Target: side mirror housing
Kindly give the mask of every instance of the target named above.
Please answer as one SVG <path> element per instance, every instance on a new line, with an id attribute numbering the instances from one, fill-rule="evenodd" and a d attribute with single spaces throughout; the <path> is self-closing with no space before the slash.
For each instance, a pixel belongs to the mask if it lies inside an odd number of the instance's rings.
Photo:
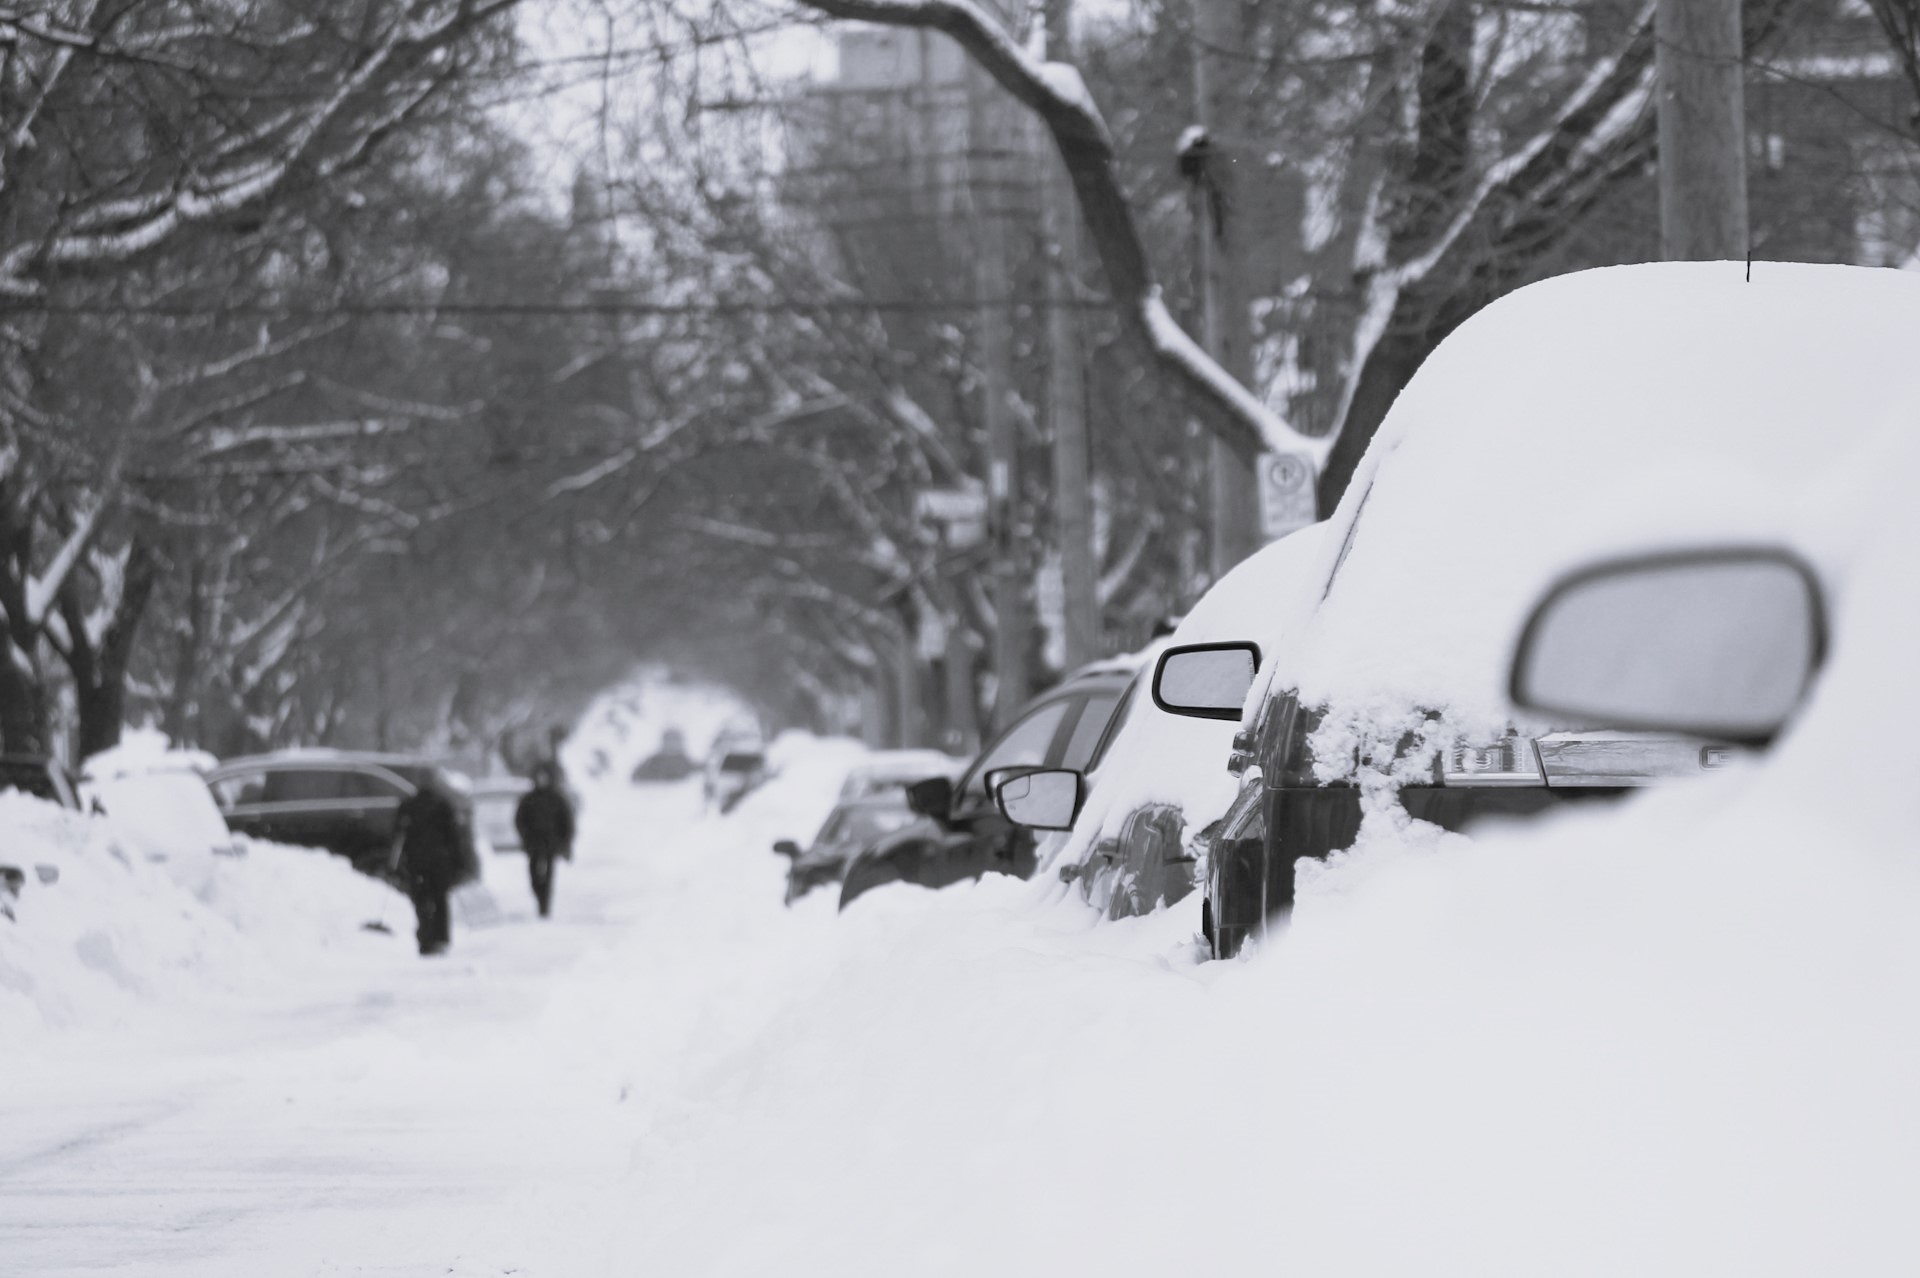
<path id="1" fill-rule="evenodd" d="M 953 797 L 953 780 L 946 776 L 934 776 L 905 787 L 908 808 L 917 814 L 943 820 L 949 815 Z"/>
<path id="2" fill-rule="evenodd" d="M 999 781 L 993 790 L 996 803 L 1009 821 L 1028 828 L 1044 830 L 1070 830 L 1082 806 L 1085 786 L 1083 773 L 1070 769 L 1036 769 L 1023 771 Z"/>
<path id="3" fill-rule="evenodd" d="M 1258 645 L 1248 641 L 1175 646 L 1160 654 L 1153 676 L 1152 693 L 1155 706 L 1168 713 L 1185 717 L 1239 720 L 1263 655 Z"/>
<path id="4" fill-rule="evenodd" d="M 1521 633 L 1510 676 L 1511 699 L 1523 708 L 1581 722 L 1583 726 L 1670 732 L 1760 746 L 1775 738 L 1797 709 L 1826 652 L 1826 616 L 1818 580 L 1802 560 L 1784 550 L 1762 547 L 1729 547 L 1605 560 L 1564 578 L 1543 597 Z"/>
<path id="5" fill-rule="evenodd" d="M 784 839 L 774 843 L 772 850 L 777 854 L 791 859 L 798 858 L 801 854 L 801 849 L 794 840 Z"/>

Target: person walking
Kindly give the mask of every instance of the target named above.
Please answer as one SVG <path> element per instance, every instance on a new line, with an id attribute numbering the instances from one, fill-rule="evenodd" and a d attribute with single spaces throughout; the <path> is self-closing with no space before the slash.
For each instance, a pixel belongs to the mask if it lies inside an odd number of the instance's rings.
<path id="1" fill-rule="evenodd" d="M 450 915 L 449 894 L 460 872 L 462 841 L 458 815 L 450 798 L 440 790 L 438 780 L 428 780 L 400 805 L 396 820 L 396 847 L 400 870 L 416 911 L 419 952 L 423 957 L 444 952 L 450 944 Z"/>
<path id="2" fill-rule="evenodd" d="M 571 858 L 574 833 L 574 816 L 571 802 L 560 787 L 557 766 L 544 762 L 533 770 L 533 788 L 520 799 L 515 812 L 515 826 L 528 859 L 531 883 L 541 917 L 548 917 L 551 909 L 555 858 Z"/>

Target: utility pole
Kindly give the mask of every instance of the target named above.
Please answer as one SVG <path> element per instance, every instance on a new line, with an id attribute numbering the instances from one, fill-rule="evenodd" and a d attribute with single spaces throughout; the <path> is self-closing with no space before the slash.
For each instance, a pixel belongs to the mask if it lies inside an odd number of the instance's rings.
<path id="1" fill-rule="evenodd" d="M 1240 95 L 1233 92 L 1234 69 L 1224 53 L 1240 48 L 1240 0 L 1194 0 L 1194 118 L 1198 130 L 1198 153 L 1183 147 L 1182 166 L 1192 181 L 1196 254 L 1202 313 L 1202 344 L 1229 375 L 1252 386 L 1251 337 L 1247 287 L 1246 232 L 1238 195 L 1237 151 L 1230 139 L 1237 138 Z M 1216 437 L 1210 441 L 1209 469 L 1212 504 L 1210 569 L 1215 580 L 1262 545 L 1254 468 Z"/>
<path id="2" fill-rule="evenodd" d="M 1012 361 L 1006 254 L 1006 222 L 1013 194 L 1012 169 L 1002 164 L 973 163 L 969 186 L 973 202 L 976 242 L 973 283 L 979 303 L 977 314 L 981 368 L 981 414 L 988 447 L 988 543 L 994 612 L 993 667 L 998 681 L 992 724 L 1003 727 L 1028 697 L 1026 581 L 1015 523 L 1019 485 L 1017 428 L 1009 408 Z M 1008 113 L 1003 92 L 977 66 L 969 63 L 967 74 L 970 99 L 968 149 L 970 159 L 979 159 L 988 141 L 1019 125 Z"/>
<path id="3" fill-rule="evenodd" d="M 1056 532 L 1061 562 L 1065 664 L 1070 670 L 1101 656 L 1101 619 L 1093 544 L 1093 518 L 1084 361 L 1075 295 L 1079 256 L 1079 214 L 1064 166 L 1049 159 L 1044 139 L 1040 139 L 1040 161 L 1048 177 L 1042 183 L 1046 240 L 1054 254 L 1047 273 L 1049 367 L 1048 414 L 1051 429 Z M 1071 62 L 1073 53 L 1071 0 L 1046 0 L 1046 54 L 1052 61 Z"/>
<path id="4" fill-rule="evenodd" d="M 1741 260 L 1750 252 L 1745 165 L 1744 71 L 1740 0 L 1658 0 L 1656 14 L 1659 174 L 1662 252 L 1666 260 Z"/>

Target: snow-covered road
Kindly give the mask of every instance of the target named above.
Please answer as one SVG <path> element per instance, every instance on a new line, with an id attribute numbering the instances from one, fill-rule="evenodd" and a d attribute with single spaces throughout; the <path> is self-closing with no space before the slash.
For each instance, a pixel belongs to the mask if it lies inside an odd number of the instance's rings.
<path id="1" fill-rule="evenodd" d="M 1721 836 L 1706 823 L 1756 776 L 1732 774 L 1620 810 L 1464 840 L 1419 827 L 1368 827 L 1357 850 L 1312 877 L 1291 927 L 1244 963 L 1197 962 L 1197 901 L 1107 924 L 1049 882 L 990 878 L 936 893 L 892 884 L 838 916 L 830 892 L 782 908 L 777 837 L 806 838 L 826 812 L 856 746 L 790 736 L 774 751 L 780 775 L 724 819 L 703 813 L 697 785 L 589 787 L 578 860 L 562 868 L 555 919 L 540 923 L 511 857 L 496 863 L 497 920 L 457 929 L 453 954 L 431 963 L 342 917 L 340 943 L 257 979 L 38 1031 L 24 1020 L 0 1063 L 0 1274 L 36 1275 L 960 1275 L 1292 1270 L 1316 1275 L 1913 1272 L 1908 1222 L 1920 1181 L 1920 1036 L 1909 1027 L 1920 974 L 1911 869 L 1835 841 L 1812 876 L 1802 850 L 1816 841 L 1764 812 Z"/>
<path id="2" fill-rule="evenodd" d="M 9 1273 L 504 1273 L 530 1252 L 551 1256 L 585 1198 L 625 1173 L 630 1143 L 612 1116 L 622 1101 L 589 1051 L 555 1024 L 556 1008 L 634 922 L 658 862 L 697 826 L 698 796 L 679 789 L 634 805 L 645 824 L 627 839 L 604 827 L 563 872 L 557 917 L 541 924 L 510 857 L 496 860 L 490 876 L 502 915 L 486 927 L 463 927 L 446 961 L 425 962 L 411 954 L 406 902 L 393 899 L 390 938 L 366 933 L 297 985 L 200 1010 L 169 1012 L 108 1033 L 49 1039 L 7 1066 L 0 1146 L 0 1270 Z M 591 995 L 617 1001 L 618 984 L 601 984 Z M 657 831 L 665 849 L 648 847 L 641 828 Z"/>

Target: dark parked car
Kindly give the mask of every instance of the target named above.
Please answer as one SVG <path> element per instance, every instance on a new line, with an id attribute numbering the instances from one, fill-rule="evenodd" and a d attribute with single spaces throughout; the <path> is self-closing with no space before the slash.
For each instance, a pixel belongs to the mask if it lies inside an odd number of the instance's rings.
<path id="1" fill-rule="evenodd" d="M 0 791 L 14 790 L 75 810 L 83 809 L 77 782 L 59 762 L 45 756 L 10 754 L 0 756 Z"/>
<path id="2" fill-rule="evenodd" d="M 1522 817 L 1728 766 L 1762 733 L 1747 730 L 1738 704 L 1722 716 L 1629 714 L 1621 682 L 1639 660 L 1619 629 L 1624 616 L 1650 627 L 1662 614 L 1641 593 L 1665 588 L 1670 622 L 1707 626 L 1702 599 L 1750 609 L 1739 624 L 1762 625 L 1770 599 L 1791 597 L 1794 574 L 1770 563 L 1748 564 L 1752 595 L 1712 547 L 1777 545 L 1790 534 L 1791 497 L 1810 494 L 1908 399 L 1911 333 L 1920 329 L 1920 280 L 1899 271 L 1768 263 L 1745 282 L 1737 264 L 1665 263 L 1576 273 L 1524 288 L 1481 311 L 1441 344 L 1395 402 L 1330 523 L 1315 605 L 1266 663 L 1228 762 L 1242 789 L 1213 848 L 1207 886 L 1212 946 L 1225 956 L 1294 901 L 1297 863 L 1352 847 L 1370 808 L 1458 831 L 1485 817 Z M 1526 667 L 1507 679 L 1516 637 L 1543 587 L 1570 565 L 1651 545 L 1703 546 L 1660 576 L 1645 565 L 1576 576 L 1556 594 L 1553 692 L 1529 691 Z M 1244 661 L 1238 683 L 1205 678 L 1218 654 L 1172 648 L 1160 657 L 1155 696 L 1173 713 L 1237 716 L 1254 680 Z M 1542 651 L 1538 618 L 1521 643 L 1527 654 Z"/>
<path id="3" fill-rule="evenodd" d="M 841 908 L 874 887 L 897 880 L 935 888 L 997 872 L 1030 878 L 1036 866 L 1034 831 L 1012 824 L 996 807 L 989 786 L 1012 770 L 1085 767 L 1107 730 L 1137 669 L 1136 657 L 1089 665 L 1027 704 L 1004 730 L 988 742 L 956 783 L 947 776 L 932 777 L 907 788 L 908 802 L 920 818 L 868 846 L 849 864 L 841 896 Z"/>
<path id="4" fill-rule="evenodd" d="M 837 804 L 805 850 L 791 841 L 776 842 L 774 851 L 791 858 L 785 900 L 789 905 L 813 889 L 842 881 L 849 861 L 868 845 L 914 821 L 915 815 L 906 803 L 904 790 L 897 787 Z"/>
<path id="5" fill-rule="evenodd" d="M 374 877 L 389 878 L 395 821 L 400 804 L 430 779 L 435 779 L 453 800 L 466 840 L 464 882 L 481 873 L 473 835 L 473 807 L 464 781 L 430 760 L 416 756 L 366 752 L 300 750 L 228 760 L 206 776 L 230 829 L 261 839 L 321 848 L 349 859 L 357 869 Z"/>

